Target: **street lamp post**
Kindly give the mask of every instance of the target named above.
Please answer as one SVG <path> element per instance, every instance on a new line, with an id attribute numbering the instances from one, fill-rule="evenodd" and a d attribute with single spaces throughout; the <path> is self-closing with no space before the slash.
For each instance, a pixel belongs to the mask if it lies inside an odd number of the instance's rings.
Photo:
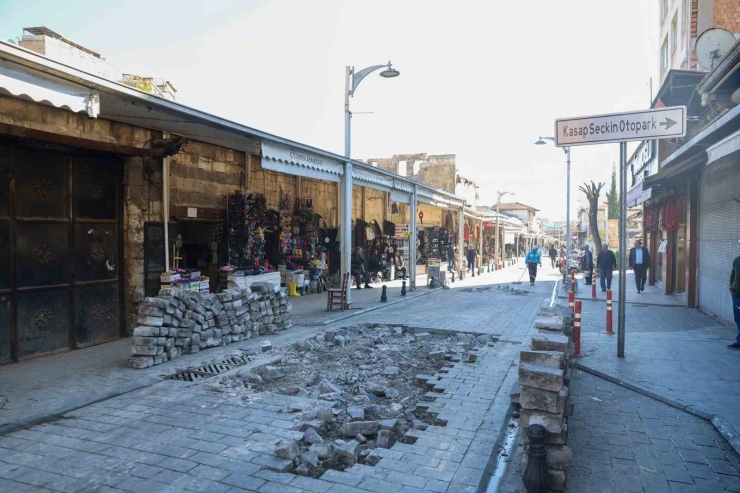
<path id="1" fill-rule="evenodd" d="M 503 192 L 497 192 L 496 213 L 496 261 L 497 266 L 502 257 L 501 243 L 500 238 L 500 229 L 499 225 L 500 211 L 500 205 L 502 197 L 508 194 L 514 195 L 513 192 L 505 191 Z"/>
<path id="2" fill-rule="evenodd" d="M 571 160 L 570 147 L 566 145 L 563 149 L 566 155 L 567 166 L 566 191 L 566 255 L 563 273 L 563 282 L 567 283 L 567 275 L 570 268 L 571 243 L 570 204 L 570 188 Z M 546 144 L 545 140 L 555 142 L 555 137 L 544 137 L 540 136 L 538 140 L 534 143 L 537 145 L 542 145 Z"/>
<path id="3" fill-rule="evenodd" d="M 384 65 L 376 65 L 357 71 L 351 66 L 346 66 L 345 91 L 345 155 L 346 159 L 341 180 L 340 224 L 342 229 L 341 240 L 341 258 L 340 262 L 342 275 L 351 271 L 351 236 L 352 186 L 351 139 L 351 124 L 350 97 L 353 97 L 358 86 L 365 77 L 376 70 L 384 69 L 379 76 L 386 78 L 395 78 L 401 73 L 392 67 L 391 61 Z M 348 282 L 346 295 L 347 303 L 351 303 L 351 282 Z"/>

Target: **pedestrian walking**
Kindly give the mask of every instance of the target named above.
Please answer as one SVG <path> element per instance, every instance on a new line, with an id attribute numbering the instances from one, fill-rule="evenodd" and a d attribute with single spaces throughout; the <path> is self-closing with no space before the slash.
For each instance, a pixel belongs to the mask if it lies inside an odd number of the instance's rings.
<path id="1" fill-rule="evenodd" d="M 734 319 L 737 326 L 737 334 L 736 341 L 728 346 L 729 348 L 736 349 L 740 348 L 740 256 L 737 256 L 733 262 L 730 280 L 730 288 Z M 740 248 L 740 240 L 738 240 L 738 248 Z"/>
<path id="2" fill-rule="evenodd" d="M 629 256 L 629 268 L 633 270 L 635 275 L 635 281 L 638 294 L 639 293 L 644 291 L 645 283 L 647 279 L 647 271 L 651 266 L 651 259 L 648 249 L 643 247 L 641 240 L 637 239 L 634 243 L 634 247 L 630 249 Z"/>
<path id="3" fill-rule="evenodd" d="M 453 271 L 455 268 L 455 249 L 453 245 L 449 245 L 447 249 L 447 250 L 448 271 Z"/>
<path id="4" fill-rule="evenodd" d="M 530 285 L 534 286 L 537 273 L 537 269 L 538 265 L 541 266 L 541 257 L 537 252 L 538 250 L 536 246 L 533 246 L 531 252 L 528 253 L 525 259 L 525 264 L 528 268 L 530 280 Z"/>
<path id="5" fill-rule="evenodd" d="M 607 244 L 602 244 L 602 249 L 597 259 L 597 264 L 601 287 L 601 291 L 604 292 L 608 289 L 611 289 L 611 284 L 614 270 L 617 266 L 615 254 L 609 249 Z"/>
<path id="6" fill-rule="evenodd" d="M 556 248 L 555 248 L 554 244 L 551 244 L 549 251 L 549 256 L 551 261 L 551 265 L 553 269 L 556 267 L 556 261 L 558 253 Z"/>
<path id="7" fill-rule="evenodd" d="M 585 285 L 592 285 L 594 263 L 593 258 L 593 254 L 590 250 L 589 245 L 585 245 L 584 249 L 584 253 L 581 259 L 581 269 L 584 273 L 584 277 Z"/>
<path id="8" fill-rule="evenodd" d="M 474 274 L 475 264 L 477 253 L 477 252 L 473 245 L 471 244 L 468 249 L 467 253 L 468 267 L 469 271 Z"/>

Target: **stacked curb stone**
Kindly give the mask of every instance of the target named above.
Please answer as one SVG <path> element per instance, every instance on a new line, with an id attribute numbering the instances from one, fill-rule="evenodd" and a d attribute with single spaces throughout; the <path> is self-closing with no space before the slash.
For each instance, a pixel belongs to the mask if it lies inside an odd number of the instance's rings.
<path id="1" fill-rule="evenodd" d="M 268 283 L 255 283 L 246 289 L 228 289 L 221 293 L 204 295 L 194 292 L 171 288 L 161 289 L 158 297 L 147 297 L 141 305 L 137 317 L 137 326 L 134 331 L 132 345 L 132 355 L 128 360 L 130 367 L 140 369 L 163 363 L 184 354 L 194 353 L 207 348 L 226 345 L 261 335 L 273 334 L 291 327 L 290 316 L 292 305 L 288 300 L 286 291 L 278 286 Z"/>
<path id="2" fill-rule="evenodd" d="M 542 425 L 547 431 L 545 443 L 549 485 L 551 491 L 565 491 L 566 483 L 566 473 L 572 459 L 572 450 L 566 445 L 568 430 L 566 412 L 571 370 L 575 363 L 572 339 L 573 323 L 573 314 L 567 307 L 558 306 L 551 308 L 541 308 L 535 322 L 538 333 L 533 336 L 530 349 L 520 353 L 519 378 L 518 382 L 521 387 L 519 399 L 520 409 L 519 421 L 524 442 L 524 453 L 522 457 L 522 473 L 526 470 L 528 458 L 528 441 L 527 432 L 530 425 Z"/>

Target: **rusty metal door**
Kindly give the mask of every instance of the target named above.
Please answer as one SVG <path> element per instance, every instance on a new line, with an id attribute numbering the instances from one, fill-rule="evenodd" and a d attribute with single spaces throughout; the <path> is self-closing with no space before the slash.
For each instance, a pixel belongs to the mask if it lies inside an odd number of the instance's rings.
<path id="1" fill-rule="evenodd" d="M 108 341 L 120 336 L 119 272 L 120 268 L 119 228 L 121 160 L 103 155 L 82 154 L 73 149 L 50 148 L 15 140 L 0 141 L 0 166 L 8 170 L 1 171 L 0 198 L 0 363 Z"/>

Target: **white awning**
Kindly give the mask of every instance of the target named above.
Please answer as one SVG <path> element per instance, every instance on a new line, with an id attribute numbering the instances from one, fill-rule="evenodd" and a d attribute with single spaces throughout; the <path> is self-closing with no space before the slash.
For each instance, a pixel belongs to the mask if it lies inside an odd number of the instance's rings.
<path id="1" fill-rule="evenodd" d="M 92 118 L 96 118 L 100 112 L 100 100 L 98 91 L 36 71 L 32 71 L 11 62 L 0 59 L 0 93 L 39 103 L 47 104 L 60 108 L 64 108 L 76 113 L 85 112 Z"/>
<path id="2" fill-rule="evenodd" d="M 353 166 L 352 174 L 353 180 L 357 185 L 382 191 L 386 192 L 390 192 L 394 189 L 393 179 L 385 176 L 358 169 Z"/>
<path id="3" fill-rule="evenodd" d="M 739 150 L 740 150 L 740 131 L 737 131 L 719 142 L 707 148 L 708 159 L 707 164 L 708 165 Z"/>
<path id="4" fill-rule="evenodd" d="M 343 173 L 343 166 L 341 162 L 328 158 L 307 153 L 300 149 L 262 141 L 262 157 L 261 162 L 262 168 L 287 174 L 322 180 L 336 182 L 340 182 L 340 177 Z"/>

